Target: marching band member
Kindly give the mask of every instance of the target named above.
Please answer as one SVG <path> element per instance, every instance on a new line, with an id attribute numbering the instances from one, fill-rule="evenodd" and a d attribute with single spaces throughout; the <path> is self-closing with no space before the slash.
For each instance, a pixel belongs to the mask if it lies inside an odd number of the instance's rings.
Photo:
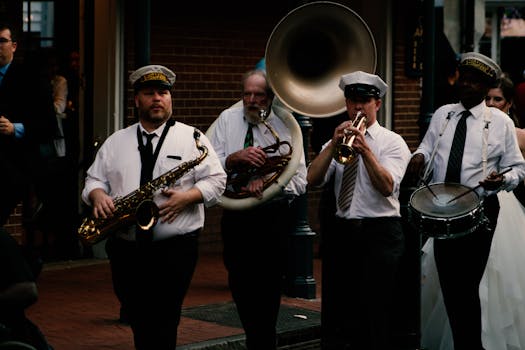
<path id="1" fill-rule="evenodd" d="M 499 206 L 496 193 L 501 190 L 512 191 L 525 176 L 525 162 L 519 149 L 513 122 L 507 115 L 495 108 L 487 107 L 484 100 L 490 87 L 501 72 L 499 66 L 491 59 L 478 53 L 470 52 L 462 55 L 459 68 L 458 91 L 460 102 L 443 106 L 437 109 L 432 118 L 428 129 L 419 147 L 414 153 L 407 170 L 407 176 L 414 182 L 420 177 L 423 169 L 427 165 L 423 177 L 428 174 L 430 178 L 423 180 L 431 183 L 440 182 L 461 184 L 471 188 L 476 188 L 479 195 L 483 200 L 483 210 L 489 224 L 482 224 L 472 233 L 451 239 L 438 239 L 433 242 L 435 261 L 445 304 L 453 336 L 455 350 L 470 349 L 483 349 L 481 337 L 481 312 L 479 292 L 479 286 L 487 261 L 498 216 Z"/>
<path id="2" fill-rule="evenodd" d="M 337 205 L 336 219 L 333 230 L 324 234 L 323 243 L 322 285 L 323 289 L 322 322 L 322 349 L 390 349 L 388 324 L 396 273 L 405 248 L 400 211 L 399 195 L 400 185 L 410 158 L 410 150 L 401 136 L 381 126 L 377 120 L 377 114 L 382 104 L 382 97 L 386 93 L 387 85 L 379 76 L 358 71 L 341 76 L 340 87 L 344 92 L 349 119 L 336 127 L 332 139 L 325 144 L 321 152 L 310 164 L 307 177 L 309 185 L 322 185 L 335 176 L 335 194 Z M 356 154 L 353 160 L 343 165 L 333 158 L 347 133 L 355 137 L 351 146 Z M 366 116 L 366 128 L 360 128 L 358 123 L 353 122 L 358 114 Z M 352 278 L 353 285 L 347 289 L 345 279 Z M 355 173 L 355 180 L 346 180 Z"/>
<path id="3" fill-rule="evenodd" d="M 159 209 L 159 221 L 150 229 L 146 230 L 138 226 L 123 230 L 109 237 L 106 247 L 110 261 L 115 292 L 123 307 L 127 311 L 136 349 L 175 349 L 183 300 L 189 287 L 196 266 L 198 255 L 198 236 L 204 224 L 204 208 L 215 204 L 225 190 L 226 175 L 206 136 L 201 133 L 200 142 L 209 151 L 202 161 L 177 179 L 176 183 L 155 192 L 153 198 Z M 176 75 L 166 67 L 158 65 L 148 65 L 138 69 L 129 76 L 135 93 L 135 104 L 138 114 L 138 122 L 113 134 L 103 143 L 87 173 L 82 199 L 93 208 L 94 217 L 111 218 L 115 210 L 114 198 L 123 197 L 151 181 L 176 168 L 185 162 L 200 158 L 203 153 L 196 146 L 196 129 L 172 119 L 172 98 L 171 91 Z"/>
<path id="4" fill-rule="evenodd" d="M 293 152 L 302 152 L 297 170 L 283 189 L 268 201 L 250 208 L 242 208 L 238 210 L 224 209 L 221 224 L 225 266 L 228 272 L 228 281 L 246 336 L 246 347 L 250 350 L 269 350 L 276 349 L 277 343 L 276 325 L 280 304 L 288 238 L 296 223 L 293 199 L 306 192 L 306 167 L 302 149 L 294 149 Z M 280 140 L 291 142 L 292 135 L 283 122 L 272 110 L 274 95 L 269 85 L 264 70 L 257 69 L 244 74 L 242 81 L 242 106 L 234 106 L 223 111 L 219 116 L 210 138 L 224 168 L 229 172 L 244 168 L 259 169 L 267 162 L 268 156 L 262 148 L 276 144 L 275 135 L 261 121 L 261 109 L 267 116 L 265 120 L 277 134 Z M 264 177 L 255 173 L 237 190 L 248 192 L 250 197 L 262 198 L 264 189 Z"/>

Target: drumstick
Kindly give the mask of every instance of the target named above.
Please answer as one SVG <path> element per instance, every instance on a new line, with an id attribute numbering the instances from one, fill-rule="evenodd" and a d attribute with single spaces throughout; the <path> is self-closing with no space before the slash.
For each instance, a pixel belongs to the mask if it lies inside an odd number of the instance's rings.
<path id="1" fill-rule="evenodd" d="M 482 186 L 483 185 L 479 184 L 478 185 L 468 190 L 453 198 L 449 200 L 446 204 L 448 204 L 455 200 L 460 198 L 471 192 L 476 190 Z M 498 174 L 496 174 L 496 176 L 500 176 L 503 175 L 513 169 L 511 167 Z"/>
<path id="2" fill-rule="evenodd" d="M 438 199 L 437 195 L 435 194 L 431 188 L 426 180 L 422 177 L 421 178 L 421 179 L 423 183 L 425 186 L 433 196 L 434 198 Z"/>

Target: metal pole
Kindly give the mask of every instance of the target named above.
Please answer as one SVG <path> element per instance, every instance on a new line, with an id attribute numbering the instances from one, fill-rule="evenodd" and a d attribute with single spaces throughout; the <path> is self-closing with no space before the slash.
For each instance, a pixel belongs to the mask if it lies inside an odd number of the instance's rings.
<path id="1" fill-rule="evenodd" d="M 308 219 L 307 192 L 294 200 L 297 215 L 296 226 L 294 230 L 290 235 L 289 241 L 287 271 L 286 272 L 284 293 L 290 297 L 296 297 L 308 299 L 315 299 L 316 295 L 316 282 L 313 276 L 313 239 L 315 234 L 309 226 Z M 303 145 L 306 163 L 308 163 L 308 159 L 309 131 L 312 126 L 308 117 L 294 114 L 301 128 L 303 139 Z"/>
<path id="2" fill-rule="evenodd" d="M 434 111 L 434 78 L 435 56 L 435 7 L 434 0 L 424 0 L 424 18 L 423 41 L 424 54 L 423 73 L 423 83 L 422 96 L 420 110 L 420 118 L 418 123 L 420 130 L 420 139 L 422 139 L 425 134 Z"/>
<path id="3" fill-rule="evenodd" d="M 151 19 L 150 0 L 136 0 L 137 5 L 135 15 L 135 66 L 139 67 L 150 64 L 150 43 Z"/>

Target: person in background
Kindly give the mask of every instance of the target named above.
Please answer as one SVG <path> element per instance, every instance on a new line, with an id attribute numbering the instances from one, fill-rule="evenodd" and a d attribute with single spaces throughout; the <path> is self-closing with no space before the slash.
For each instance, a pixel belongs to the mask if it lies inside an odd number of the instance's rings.
<path id="1" fill-rule="evenodd" d="M 479 291 L 480 281 L 486 266 L 499 211 L 499 204 L 495 194 L 502 190 L 512 191 L 525 176 L 525 161 L 519 149 L 514 125 L 511 119 L 499 109 L 486 107 L 485 98 L 490 89 L 501 73 L 501 69 L 493 60 L 479 53 L 470 52 L 462 54 L 459 68 L 458 91 L 460 103 L 442 106 L 435 111 L 423 140 L 413 155 L 406 174 L 415 184 L 428 174 L 428 179 L 422 179 L 428 183 L 457 183 L 476 190 L 483 204 L 482 209 L 486 219 L 474 227 L 474 232 L 451 239 L 438 239 L 434 241 L 434 256 L 440 284 L 453 336 L 454 349 L 483 350 L 481 338 L 481 311 Z M 468 259 L 464 258 L 468 251 Z"/>
<path id="2" fill-rule="evenodd" d="M 13 349 L 19 349 L 14 345 L 20 345 L 20 342 L 31 345 L 36 350 L 52 350 L 45 337 L 37 326 L 27 318 L 25 312 L 27 308 L 36 303 L 38 299 L 38 290 L 36 282 L 37 274 L 40 272 L 32 269 L 24 257 L 21 248 L 9 233 L 0 227 L 0 348 Z"/>
<path id="3" fill-rule="evenodd" d="M 485 99 L 487 106 L 491 107 L 495 107 L 501 110 L 505 113 L 510 116 L 513 121 L 516 128 L 516 133 L 519 147 L 522 154 L 525 158 L 525 130 L 519 127 L 519 121 L 516 115 L 513 102 L 514 92 L 515 91 L 513 81 L 506 75 L 502 74 L 500 78 L 496 80 L 495 84 L 491 87 Z M 525 184 L 523 181 L 514 189 L 514 193 L 523 206 L 525 204 Z"/>
<path id="4" fill-rule="evenodd" d="M 216 154 L 207 138 L 196 129 L 173 119 L 171 90 L 175 80 L 175 74 L 168 68 L 158 65 L 147 65 L 136 70 L 129 77 L 135 93 L 134 100 L 138 115 L 138 122 L 111 135 L 101 146 L 92 165 L 88 170 L 82 195 L 84 202 L 92 207 L 94 219 L 120 220 L 116 212 L 115 197 L 123 197 L 142 187 L 142 192 L 152 181 L 189 161 L 196 161 L 195 165 L 179 176 L 175 182 L 162 189 L 156 188 L 153 199 L 159 210 L 157 223 L 150 228 L 133 224 L 112 234 L 107 240 L 106 248 L 110 262 L 115 293 L 128 314 L 136 349 L 175 349 L 182 305 L 194 272 L 198 256 L 198 236 L 204 224 L 204 206 L 209 207 L 217 203 L 225 188 L 226 175 Z"/>
<path id="5" fill-rule="evenodd" d="M 339 85 L 345 96 L 348 119 L 337 126 L 331 139 L 325 143 L 322 150 L 309 166 L 307 179 L 310 186 L 321 186 L 334 177 L 334 191 L 337 208 L 333 230 L 323 237 L 323 261 L 322 272 L 323 300 L 330 301 L 322 305 L 322 349 L 391 349 L 389 325 L 389 316 L 393 302 L 392 298 L 397 270 L 404 251 L 404 238 L 400 214 L 399 191 L 401 182 L 410 158 L 410 150 L 401 136 L 381 126 L 377 120 L 377 114 L 382 104 L 382 97 L 386 93 L 387 85 L 379 76 L 360 71 L 342 75 Z M 351 146 L 355 152 L 354 160 L 343 164 L 334 158 L 345 136 L 355 137 Z M 348 277 L 352 279 L 351 289 L 346 287 Z M 366 116 L 365 122 L 360 125 L 357 121 Z"/>
<path id="6" fill-rule="evenodd" d="M 72 167 L 66 156 L 67 151 L 63 126 L 63 122 L 67 116 L 66 111 L 68 96 L 68 83 L 60 67 L 56 51 L 51 48 L 44 48 L 39 51 L 38 60 L 33 59 L 52 89 L 52 100 L 55 113 L 57 128 L 51 142 L 40 145 L 40 153 L 42 164 L 36 187 L 36 194 L 43 204 L 42 210 L 37 220 L 26 222 L 26 228 L 27 244 L 32 246 L 41 253 L 44 260 L 67 260 L 79 257 L 81 248 L 80 244 L 76 236 L 77 222 L 73 226 L 72 222 L 78 207 L 78 202 L 69 200 L 75 187 L 71 184 L 76 180 L 71 171 Z"/>
<path id="7" fill-rule="evenodd" d="M 486 106 L 494 107 L 499 109 L 511 117 L 515 125 L 518 142 L 521 152 L 525 157 L 525 130 L 521 129 L 519 121 L 516 115 L 513 101 L 514 95 L 514 85 L 511 79 L 506 74 L 502 74 L 491 87 L 485 98 Z"/>
<path id="8" fill-rule="evenodd" d="M 296 222 L 293 200 L 306 191 L 306 168 L 303 154 L 301 157 L 298 168 L 288 183 L 281 192 L 266 202 L 251 208 L 238 210 L 224 209 L 221 224 L 224 260 L 228 275 L 229 286 L 246 335 L 246 347 L 250 350 L 271 350 L 277 347 L 276 327 L 280 303 L 288 238 Z M 219 115 L 216 126 L 211 134 L 210 139 L 226 172 L 236 172 L 244 168 L 256 170 L 265 165 L 268 156 L 262 148 L 275 144 L 276 140 L 272 132 L 261 121 L 260 111 L 267 113 L 265 120 L 278 135 L 280 140 L 292 143 L 290 131 L 272 109 L 273 94 L 263 70 L 254 70 L 245 73 L 242 79 L 242 105 L 226 109 Z M 264 190 L 264 176 L 254 175 L 238 189 L 248 193 L 249 197 L 260 198 Z M 303 152 L 294 148 L 293 152 Z"/>
<path id="9" fill-rule="evenodd" d="M 514 93 L 514 103 L 516 114 L 518 120 L 520 125 L 525 125 L 525 69 L 523 69 L 520 79 L 516 85 Z"/>
<path id="10" fill-rule="evenodd" d="M 28 65 L 24 65 L 14 60 L 15 53 L 18 47 L 16 32 L 9 25 L 0 23 L 0 183 L 4 184 L 0 199 L 0 226 L 5 225 L 14 208 L 22 200 L 26 201 L 24 208 L 24 216 L 27 221 L 35 217 L 41 206 L 39 199 L 33 195 L 42 164 L 39 149 L 40 144 L 51 143 L 56 129 L 56 121 L 53 106 L 49 81 L 45 81 L 41 75 Z M 28 86 L 31 96 L 28 104 Z"/>

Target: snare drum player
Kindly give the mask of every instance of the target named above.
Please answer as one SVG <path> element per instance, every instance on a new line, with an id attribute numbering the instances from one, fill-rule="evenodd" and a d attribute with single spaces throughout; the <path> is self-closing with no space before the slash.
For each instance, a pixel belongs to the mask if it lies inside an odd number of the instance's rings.
<path id="1" fill-rule="evenodd" d="M 458 91 L 460 102 L 443 106 L 437 109 L 432 118 L 428 129 L 419 147 L 414 153 L 407 170 L 407 177 L 413 181 L 428 174 L 428 183 L 458 183 L 471 188 L 481 185 L 477 190 L 486 217 L 473 232 L 448 239 L 435 239 L 434 244 L 434 255 L 444 300 L 452 331 L 455 350 L 472 350 L 483 349 L 481 338 L 481 309 L 478 289 L 488 258 L 499 209 L 496 193 L 501 190 L 512 191 L 525 176 L 525 162 L 520 151 L 513 122 L 507 115 L 496 108 L 487 107 L 484 100 L 491 86 L 501 73 L 500 67 L 491 59 L 478 53 L 470 52 L 462 55 L 459 68 Z M 500 173 L 511 168 L 502 176 Z"/>
<path id="2" fill-rule="evenodd" d="M 336 127 L 331 140 L 325 143 L 322 150 L 309 166 L 307 176 L 308 184 L 315 186 L 324 185 L 334 176 L 334 186 L 337 208 L 334 229 L 323 236 L 323 255 L 322 276 L 323 294 L 322 317 L 322 349 L 392 349 L 389 339 L 389 312 L 391 308 L 396 273 L 405 248 L 400 211 L 399 195 L 400 185 L 411 156 L 410 150 L 401 136 L 381 126 L 377 120 L 377 114 L 382 104 L 382 97 L 386 93 L 387 85 L 379 76 L 360 71 L 342 75 L 339 86 L 344 92 L 348 119 Z M 355 138 L 351 146 L 357 153 L 353 161 L 342 165 L 336 160 L 337 148 L 347 133 L 353 133 Z M 357 128 L 353 122 L 359 112 L 366 117 L 366 128 Z M 353 168 L 356 174 L 354 181 L 347 181 Z M 353 282 L 350 287 L 346 286 L 348 278 Z M 346 195 L 353 193 L 351 199 Z"/>

